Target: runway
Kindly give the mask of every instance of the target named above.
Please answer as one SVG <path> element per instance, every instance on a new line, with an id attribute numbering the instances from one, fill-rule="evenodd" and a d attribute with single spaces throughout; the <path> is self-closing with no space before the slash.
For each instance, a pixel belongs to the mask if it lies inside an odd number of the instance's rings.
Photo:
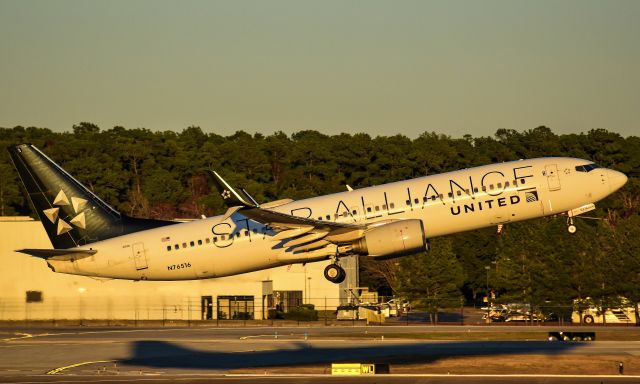
<path id="1" fill-rule="evenodd" d="M 86 328 L 0 329 L 0 382 L 80 382 L 88 380 L 103 383 L 129 381 L 159 382 L 168 381 L 191 382 L 216 381 L 251 382 L 298 382 L 370 382 L 372 378 L 338 378 L 329 376 L 331 362 L 389 363 L 392 375 L 375 375 L 375 382 L 422 382 L 427 383 L 450 382 L 487 382 L 487 376 L 476 376 L 484 372 L 466 372 L 464 376 L 456 376 L 456 371 L 440 375 L 441 364 L 459 359 L 508 359 L 513 356 L 527 356 L 551 360 L 563 358 L 591 359 L 595 356 L 612 360 L 625 358 L 632 365 L 640 355 L 640 341 L 551 342 L 543 340 L 547 330 L 540 330 L 540 339 L 525 341 L 441 341 L 392 338 L 394 334 L 429 332 L 452 332 L 444 327 L 343 327 L 289 328 Z M 601 377 L 523 376 L 520 371 L 512 378 L 507 371 L 490 380 L 497 383 L 522 382 L 522 377 L 527 377 L 526 382 L 639 382 L 640 377 L 627 377 L 637 371 L 628 369 L 627 375 L 620 377 L 613 366 Z M 477 327 L 467 332 L 486 332 L 487 327 Z"/>

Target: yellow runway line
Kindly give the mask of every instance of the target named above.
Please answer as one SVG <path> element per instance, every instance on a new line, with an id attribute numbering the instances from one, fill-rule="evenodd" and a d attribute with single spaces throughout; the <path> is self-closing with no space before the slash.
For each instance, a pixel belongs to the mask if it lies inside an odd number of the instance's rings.
<path id="1" fill-rule="evenodd" d="M 93 364 L 100 363 L 104 363 L 115 362 L 115 360 L 102 360 L 98 361 L 91 361 L 78 363 L 53 369 L 45 373 L 48 375 L 54 375 L 59 373 L 67 369 L 68 369 L 80 366 Z"/>
<path id="2" fill-rule="evenodd" d="M 34 337 L 34 335 L 26 333 L 15 333 L 15 335 L 20 335 L 17 337 L 7 338 L 0 340 L 3 341 L 10 341 L 23 339 L 30 338 Z"/>

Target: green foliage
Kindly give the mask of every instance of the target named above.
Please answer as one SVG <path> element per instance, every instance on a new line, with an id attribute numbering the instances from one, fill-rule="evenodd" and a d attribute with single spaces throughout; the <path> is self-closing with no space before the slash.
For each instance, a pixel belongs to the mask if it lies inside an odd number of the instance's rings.
<path id="1" fill-rule="evenodd" d="M 367 133 L 326 135 L 316 131 L 301 131 L 289 136 L 280 131 L 268 136 L 240 131 L 228 136 L 206 133 L 194 125 L 179 132 L 154 132 L 144 128 L 128 129 L 119 126 L 104 130 L 89 122 L 80 122 L 69 132 L 57 133 L 45 128 L 28 127 L 0 128 L 0 147 L 26 142 L 35 144 L 89 188 L 117 209 L 131 215 L 157 218 L 194 217 L 224 213 L 223 200 L 209 189 L 207 169 L 216 169 L 232 183 L 244 187 L 260 202 L 284 198 L 301 199 L 345 190 L 345 184 L 358 188 L 480 165 L 524 158 L 560 155 L 589 159 L 626 173 L 631 178 L 622 190 L 598 204 L 599 209 L 592 214 L 604 220 L 580 220 L 576 235 L 566 234 L 564 218 L 548 218 L 506 225 L 503 236 L 496 236 L 494 227 L 432 240 L 433 250 L 426 254 L 374 264 L 369 259 L 361 272 L 363 281 L 388 286 L 417 300 L 431 311 L 448 306 L 458 306 L 461 293 L 469 300 L 479 300 L 486 292 L 486 283 L 497 292 L 497 301 L 525 301 L 536 306 L 571 305 L 574 298 L 597 297 L 601 303 L 614 302 L 622 295 L 633 302 L 640 302 L 640 138 L 635 136 L 625 138 L 604 129 L 594 129 L 585 133 L 557 135 L 544 126 L 520 132 L 508 129 L 498 129 L 494 137 L 452 137 L 427 131 L 414 139 L 399 135 L 372 138 Z M 20 190 L 18 179 L 6 151 L 0 151 L 0 215 L 29 215 L 31 211 Z"/>
<path id="2" fill-rule="evenodd" d="M 439 309 L 449 307 L 456 307 L 460 305 L 462 298 L 460 290 L 464 282 L 464 274 L 463 269 L 454 252 L 452 243 L 449 238 L 439 238 L 432 241 L 432 250 L 427 252 L 401 259 L 399 274 L 400 285 L 399 292 L 413 303 L 425 308 L 429 313 L 437 315 Z"/>
<path id="3" fill-rule="evenodd" d="M 304 304 L 294 308 L 290 308 L 288 312 L 284 312 L 273 309 L 269 309 L 268 319 L 282 319 L 296 321 L 318 321 L 318 312 L 312 304 Z"/>

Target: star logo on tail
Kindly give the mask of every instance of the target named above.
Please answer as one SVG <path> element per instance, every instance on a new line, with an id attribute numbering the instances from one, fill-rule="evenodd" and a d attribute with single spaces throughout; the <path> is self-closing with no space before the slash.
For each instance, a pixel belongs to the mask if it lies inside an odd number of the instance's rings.
<path id="1" fill-rule="evenodd" d="M 230 191 L 225 189 L 221 194 L 222 198 L 225 200 L 231 197 L 231 195 Z"/>
<path id="2" fill-rule="evenodd" d="M 72 230 L 74 226 L 82 229 L 86 229 L 86 220 L 85 215 L 82 211 L 86 205 L 87 200 L 82 198 L 72 197 L 69 199 L 62 189 L 61 189 L 56 196 L 52 204 L 58 206 L 43 210 L 43 213 L 50 222 L 57 225 L 57 229 L 56 231 L 57 235 L 61 235 Z M 60 211 L 60 207 L 72 205 L 75 215 L 68 223 L 66 221 L 59 217 Z"/>

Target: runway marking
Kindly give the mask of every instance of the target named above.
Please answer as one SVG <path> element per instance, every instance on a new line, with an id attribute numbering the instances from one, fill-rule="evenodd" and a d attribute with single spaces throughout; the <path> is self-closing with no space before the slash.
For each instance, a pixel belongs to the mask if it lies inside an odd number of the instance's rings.
<path id="1" fill-rule="evenodd" d="M 10 341 L 24 339 L 28 338 L 32 338 L 35 336 L 33 335 L 28 333 L 24 333 L 16 332 L 15 335 L 21 335 L 17 337 L 15 337 L 2 339 L 1 341 Z"/>
<path id="2" fill-rule="evenodd" d="M 329 374 L 245 374 L 197 373 L 199 374 L 168 374 L 172 377 L 159 377 L 155 374 L 143 373 L 141 378 L 138 373 L 134 374 L 120 373 L 119 377 L 101 378 L 91 376 L 93 382 L 110 381 L 108 382 L 119 381 L 127 382 L 134 381 L 175 381 L 225 379 L 258 378 L 273 380 L 285 378 L 311 378 L 315 377 L 330 378 L 338 378 L 346 376 L 333 376 Z M 620 379 L 640 379 L 640 375 L 565 375 L 559 374 L 555 375 L 545 374 L 440 374 L 385 374 L 377 377 L 383 378 L 404 377 L 412 378 L 427 377 L 492 378 L 575 378 L 579 379 L 583 378 Z M 59 383 L 66 382 L 80 383 L 80 381 L 55 381 Z M 20 382 L 21 383 L 45 383 L 37 381 Z"/>
<path id="3" fill-rule="evenodd" d="M 91 361 L 78 363 L 53 369 L 47 372 L 46 371 L 46 375 L 55 375 L 67 369 L 68 369 L 80 366 L 93 364 L 100 363 L 107 363 L 114 362 L 117 360 L 101 360 L 97 361 Z"/>

